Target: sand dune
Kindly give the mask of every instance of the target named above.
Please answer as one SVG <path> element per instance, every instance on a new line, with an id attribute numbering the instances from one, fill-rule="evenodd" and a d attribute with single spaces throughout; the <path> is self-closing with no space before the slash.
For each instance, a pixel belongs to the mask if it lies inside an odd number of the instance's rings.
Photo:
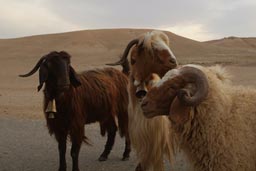
<path id="1" fill-rule="evenodd" d="M 247 51 L 255 51 L 256 49 L 256 38 L 246 38 L 232 37 L 228 37 L 226 38 L 225 38 L 217 40 L 213 40 L 205 42 L 206 43 L 210 45 L 214 45 L 223 47 L 234 48 L 243 49 Z"/>
<path id="2" fill-rule="evenodd" d="M 74 58 L 74 63 L 85 63 L 82 65 L 101 65 L 111 60 L 115 60 L 122 52 L 126 45 L 130 40 L 149 30 L 127 29 L 113 29 L 111 30 L 93 30 L 81 31 L 57 34 L 35 36 L 13 39 L 4 39 L 0 40 L 0 46 L 1 54 L 0 59 L 23 59 L 23 62 L 28 62 L 33 59 L 36 59 L 52 50 L 65 50 L 71 53 Z M 256 39 L 242 39 L 238 38 L 232 39 L 228 39 L 206 42 L 199 42 L 179 36 L 166 31 L 171 41 L 170 47 L 182 63 L 186 63 L 191 61 L 208 63 L 211 62 L 242 62 L 241 57 L 249 61 L 251 57 L 255 57 L 256 51 Z"/>

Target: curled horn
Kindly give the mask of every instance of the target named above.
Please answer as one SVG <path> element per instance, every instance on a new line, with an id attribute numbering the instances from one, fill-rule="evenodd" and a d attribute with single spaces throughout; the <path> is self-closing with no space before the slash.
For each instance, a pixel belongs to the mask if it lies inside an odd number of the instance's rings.
<path id="1" fill-rule="evenodd" d="M 185 80 L 185 83 L 191 83 L 195 84 L 196 88 L 196 92 L 191 96 L 190 90 L 185 88 L 179 90 L 177 96 L 181 102 L 183 104 L 187 106 L 195 106 L 199 104 L 207 97 L 209 88 L 208 81 L 204 73 L 200 70 L 196 68 L 192 67 L 183 67 L 181 70 L 181 77 L 182 75 Z"/>
<path id="2" fill-rule="evenodd" d="M 29 73 L 22 75 L 18 75 L 21 77 L 26 77 L 30 76 L 36 72 L 40 66 L 42 62 L 43 62 L 46 57 L 47 56 L 45 56 L 41 57 L 41 58 L 34 67 Z"/>
<path id="3" fill-rule="evenodd" d="M 122 65 L 124 69 L 125 72 L 127 69 L 127 73 L 129 71 L 129 67 L 127 57 L 131 48 L 132 48 L 132 46 L 139 43 L 139 39 L 135 39 L 131 41 L 130 40 L 130 44 L 129 42 L 125 50 L 124 51 L 123 55 L 120 60 L 114 63 L 106 64 L 107 65 L 113 66 L 118 65 Z"/>

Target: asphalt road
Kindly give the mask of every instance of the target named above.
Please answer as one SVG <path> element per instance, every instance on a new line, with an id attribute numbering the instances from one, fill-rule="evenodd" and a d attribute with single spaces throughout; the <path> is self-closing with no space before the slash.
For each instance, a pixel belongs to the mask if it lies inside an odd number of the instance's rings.
<path id="1" fill-rule="evenodd" d="M 15 118 L 0 117 L 0 171 L 57 171 L 58 167 L 58 158 L 57 143 L 54 138 L 49 135 L 47 131 L 45 121 L 43 120 L 27 120 Z M 85 127 L 86 134 L 93 145 L 89 146 L 85 144 L 82 146 L 79 159 L 80 159 L 80 171 L 133 171 L 136 164 L 136 160 L 133 152 L 129 161 L 121 161 L 122 154 L 124 149 L 124 140 L 117 135 L 115 144 L 107 162 L 102 162 L 96 161 L 103 150 L 106 139 L 106 137 L 101 137 L 99 131 L 98 124 L 93 124 Z M 70 155 L 70 143 L 68 143 L 67 152 L 66 156 L 67 160 L 68 170 L 71 170 L 71 166 L 72 164 Z"/>
<path id="2" fill-rule="evenodd" d="M 24 119 L 12 117 L 0 116 L 0 171 L 58 171 L 58 156 L 57 143 L 54 138 L 49 135 L 44 120 Z M 104 162 L 100 162 L 97 160 L 105 145 L 106 137 L 101 137 L 98 124 L 85 125 L 86 134 L 93 146 L 83 145 L 80 152 L 80 171 L 134 171 L 137 163 L 135 155 L 132 151 L 130 161 L 121 161 L 122 154 L 124 149 L 124 140 L 117 136 L 115 144 L 108 160 Z M 182 155 L 178 154 L 176 166 L 172 170 L 168 162 L 166 162 L 166 170 L 185 171 L 190 170 L 188 164 L 182 160 Z M 71 171 L 72 164 L 70 154 L 71 145 L 68 143 L 66 156 L 67 160 L 68 171 Z"/>

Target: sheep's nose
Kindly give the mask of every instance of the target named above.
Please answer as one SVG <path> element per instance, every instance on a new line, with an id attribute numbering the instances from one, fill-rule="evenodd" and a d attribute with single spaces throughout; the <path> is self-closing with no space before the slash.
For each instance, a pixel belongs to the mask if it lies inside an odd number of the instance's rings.
<path id="1" fill-rule="evenodd" d="M 142 98 L 146 96 L 147 92 L 146 90 L 140 90 L 135 92 L 137 93 L 135 94 L 137 98 L 141 99 Z"/>
<path id="2" fill-rule="evenodd" d="M 147 100 L 143 100 L 141 104 L 141 107 L 144 107 L 148 105 L 148 101 Z"/>

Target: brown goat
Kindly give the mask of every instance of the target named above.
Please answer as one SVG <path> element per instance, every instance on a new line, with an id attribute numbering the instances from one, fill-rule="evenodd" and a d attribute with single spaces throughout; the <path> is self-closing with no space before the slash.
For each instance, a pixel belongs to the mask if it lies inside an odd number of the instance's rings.
<path id="1" fill-rule="evenodd" d="M 169 39 L 165 33 L 158 31 L 151 31 L 153 32 L 145 33 L 138 38 L 131 41 L 127 46 L 121 59 L 117 62 L 109 65 L 125 65 L 127 70 L 129 70 L 129 82 L 128 86 L 129 98 L 129 104 L 128 109 L 129 115 L 129 132 L 132 146 L 134 147 L 139 160 L 139 164 L 136 169 L 146 171 L 150 170 L 157 171 L 164 171 L 163 160 L 164 154 L 167 154 L 170 160 L 171 152 L 171 145 L 169 142 L 170 133 L 168 117 L 159 117 L 152 120 L 147 120 L 144 116 L 140 106 L 140 102 L 150 88 L 152 83 L 151 81 L 155 74 L 162 76 L 168 71 L 176 67 L 177 63 L 176 59 L 169 47 Z M 164 146 L 161 146 L 163 142 Z"/>
<path id="2" fill-rule="evenodd" d="M 73 171 L 78 171 L 78 157 L 82 141 L 86 141 L 84 130 L 84 125 L 90 123 L 99 122 L 100 124 L 101 135 L 105 135 L 106 131 L 108 134 L 107 141 L 104 150 L 99 159 L 101 161 L 106 160 L 111 150 L 114 143 L 117 128 L 119 125 L 119 131 L 121 136 L 125 136 L 126 140 L 125 150 L 123 154 L 123 160 L 129 159 L 130 147 L 130 142 L 128 132 L 128 116 L 127 112 L 128 100 L 127 86 L 128 80 L 126 75 L 119 71 L 112 68 L 98 69 L 85 71 L 81 74 L 77 74 L 70 64 L 70 60 L 71 56 L 63 51 L 60 52 L 52 52 L 41 58 L 33 69 L 27 74 L 20 76 L 25 77 L 32 75 L 39 69 L 39 81 L 38 92 L 42 87 L 45 82 L 44 95 L 44 106 L 45 116 L 50 135 L 54 134 L 58 142 L 59 154 L 59 171 L 66 171 L 66 161 L 65 157 L 66 149 L 66 140 L 68 135 L 72 143 L 71 154 L 73 162 Z M 56 113 L 49 112 L 49 105 L 52 105 L 55 100 L 56 102 Z"/>

